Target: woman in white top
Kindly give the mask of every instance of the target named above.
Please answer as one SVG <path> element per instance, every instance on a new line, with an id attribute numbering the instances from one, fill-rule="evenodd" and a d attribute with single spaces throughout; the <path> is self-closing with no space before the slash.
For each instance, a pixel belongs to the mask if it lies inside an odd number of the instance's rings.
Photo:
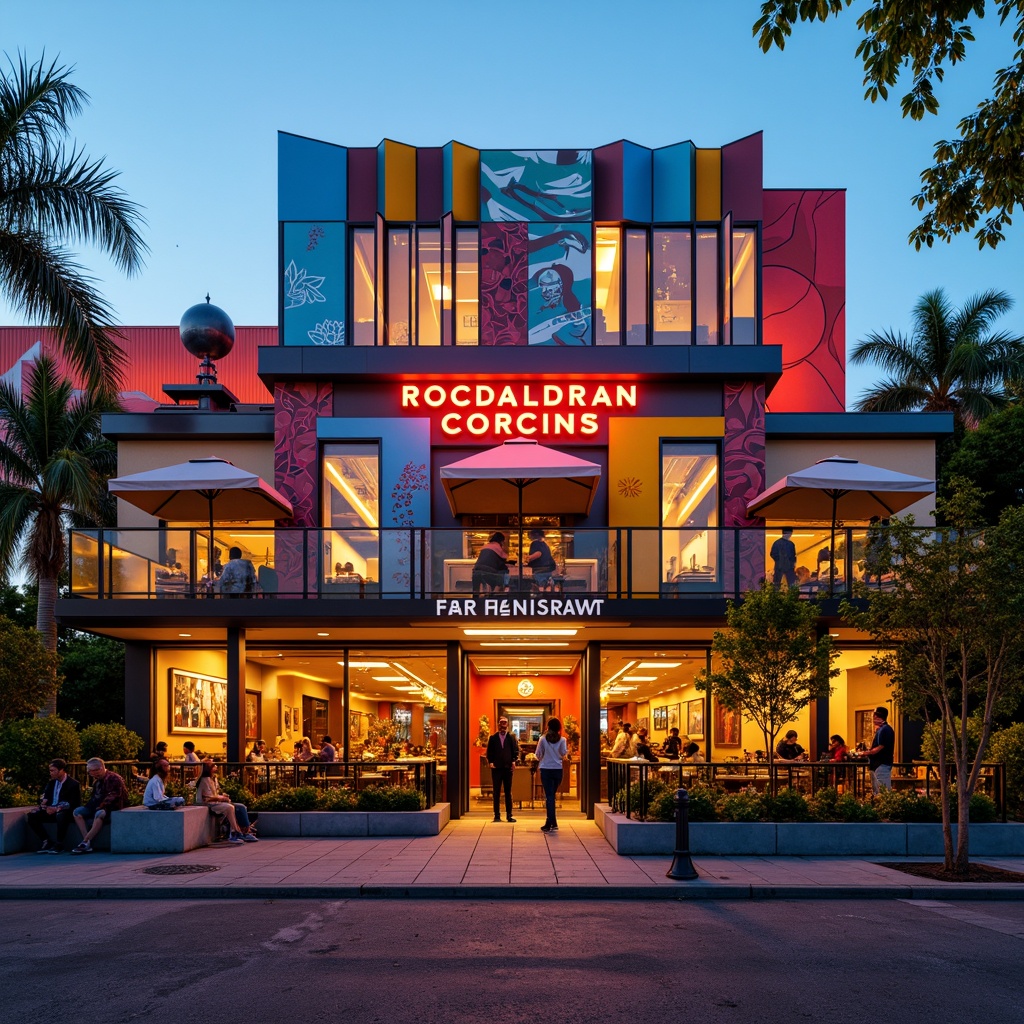
<path id="1" fill-rule="evenodd" d="M 548 721 L 546 734 L 541 738 L 536 749 L 542 785 L 545 793 L 547 817 L 546 823 L 540 830 L 546 833 L 557 832 L 558 828 L 555 807 L 555 796 L 563 777 L 563 762 L 567 754 L 567 740 L 561 736 L 561 722 L 552 716 Z"/>

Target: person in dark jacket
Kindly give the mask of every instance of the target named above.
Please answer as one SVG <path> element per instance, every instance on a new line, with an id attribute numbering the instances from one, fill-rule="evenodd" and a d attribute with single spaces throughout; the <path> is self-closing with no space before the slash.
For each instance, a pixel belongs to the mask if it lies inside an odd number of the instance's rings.
<path id="1" fill-rule="evenodd" d="M 492 775 L 494 822 L 500 822 L 500 793 L 503 786 L 505 794 L 506 821 L 515 822 L 512 812 L 512 776 L 519 758 L 519 748 L 517 738 L 508 731 L 509 720 L 503 716 L 498 720 L 498 732 L 491 735 L 488 741 L 486 756 Z"/>
<path id="2" fill-rule="evenodd" d="M 74 819 L 82 835 L 82 842 L 70 852 L 77 854 L 93 853 L 91 842 L 102 828 L 110 813 L 122 809 L 127 803 L 128 795 L 125 783 L 121 776 L 106 769 L 104 761 L 99 758 L 90 758 L 87 763 L 87 770 L 93 785 L 89 800 L 82 806 L 75 808 Z"/>
<path id="3" fill-rule="evenodd" d="M 49 763 L 49 780 L 40 798 L 38 808 L 29 813 L 26 820 L 29 828 L 41 841 L 41 848 L 36 852 L 46 854 L 58 854 L 63 852 L 66 835 L 73 818 L 73 809 L 81 804 L 82 797 L 80 784 L 67 773 L 67 763 L 58 757 Z M 56 841 L 50 844 L 43 826 L 47 821 L 56 823 Z"/>

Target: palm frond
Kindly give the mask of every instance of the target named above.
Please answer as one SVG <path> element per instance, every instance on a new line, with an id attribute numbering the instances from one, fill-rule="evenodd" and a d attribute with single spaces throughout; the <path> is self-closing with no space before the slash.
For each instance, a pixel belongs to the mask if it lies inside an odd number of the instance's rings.
<path id="1" fill-rule="evenodd" d="M 952 318 L 951 327 L 952 333 L 959 338 L 981 339 L 992 323 L 1013 308 L 1013 300 L 1006 292 L 999 290 L 987 290 L 970 298 Z"/>
<path id="2" fill-rule="evenodd" d="M 69 122 L 83 111 L 88 102 L 88 94 L 69 80 L 74 68 L 46 62 L 44 53 L 36 63 L 29 64 L 25 55 L 19 53 L 17 64 L 9 57 L 10 74 L 0 74 L 0 157 L 5 163 L 18 162 L 25 156 L 51 145 L 54 137 L 63 138 L 69 132 Z"/>
<path id="3" fill-rule="evenodd" d="M 862 412 L 907 412 L 921 410 L 931 398 L 931 394 L 926 388 L 890 378 L 882 381 L 864 391 L 855 404 L 855 410 Z"/>
<path id="4" fill-rule="evenodd" d="M 866 338 L 856 343 L 850 355 L 850 362 L 856 364 L 871 362 L 876 364 L 885 372 L 895 376 L 928 378 L 928 371 L 915 348 L 913 342 L 902 335 L 886 331 L 869 333 Z"/>

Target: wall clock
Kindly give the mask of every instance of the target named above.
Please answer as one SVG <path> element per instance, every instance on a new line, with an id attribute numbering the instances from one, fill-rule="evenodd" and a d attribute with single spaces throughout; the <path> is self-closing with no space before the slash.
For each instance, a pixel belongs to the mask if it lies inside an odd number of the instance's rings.
<path id="1" fill-rule="evenodd" d="M 528 697 L 534 693 L 534 684 L 528 679 L 522 679 L 519 683 L 517 687 L 518 692 L 521 696 Z"/>

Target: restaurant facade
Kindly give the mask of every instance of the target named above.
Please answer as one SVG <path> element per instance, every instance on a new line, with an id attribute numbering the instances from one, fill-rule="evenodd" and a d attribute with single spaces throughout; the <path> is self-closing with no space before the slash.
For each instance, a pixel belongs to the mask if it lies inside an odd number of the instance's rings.
<path id="1" fill-rule="evenodd" d="M 693 686 L 730 602 L 772 575 L 771 545 L 791 525 L 802 586 L 840 650 L 835 691 L 793 723 L 812 757 L 838 732 L 851 744 L 870 737 L 872 708 L 892 701 L 885 681 L 869 670 L 870 644 L 838 619 L 838 599 L 864 571 L 866 523 L 766 522 L 747 513 L 747 504 L 786 474 L 835 454 L 932 480 L 936 441 L 953 427 L 946 414 L 858 414 L 845 411 L 845 195 L 841 189 L 764 187 L 760 133 L 713 149 L 684 143 L 653 150 L 624 141 L 589 150 L 479 150 L 459 143 L 421 149 L 386 140 L 375 148 L 349 148 L 283 133 L 279 137 L 279 325 L 256 338 L 255 381 L 234 376 L 253 353 L 229 352 L 200 384 L 167 382 L 167 399 L 104 418 L 104 432 L 118 443 L 118 477 L 203 457 L 220 457 L 261 476 L 292 509 L 285 520 L 170 521 L 119 501 L 119 529 L 72 532 L 71 591 L 57 609 L 65 625 L 122 639 L 127 644 L 126 723 L 150 741 L 185 742 L 238 761 L 256 736 L 288 754 L 298 737 L 331 738 L 347 758 L 418 747 L 441 762 L 453 817 L 490 809 L 481 743 L 504 714 L 528 751 L 551 714 L 563 721 L 573 755 L 566 799 L 589 815 L 601 799 L 604 738 L 622 721 L 645 725 L 656 742 L 676 727 L 715 762 L 753 758 L 764 744 L 751 725 Z M 215 575 L 235 546 L 253 563 L 259 585 L 236 598 L 219 592 Z M 492 589 L 473 576 L 477 556 L 496 532 L 509 555 L 508 580 Z M 539 586 L 526 562 L 539 530 L 554 559 L 552 577 Z M 584 482 L 569 469 L 552 480 L 538 470 L 548 452 L 595 467 Z M 451 479 L 452 468 L 476 458 L 495 462 L 490 477 Z M 913 753 L 913 731 L 900 721 L 898 756 Z M 910 507 L 921 523 L 931 522 L 931 498 Z M 514 448 L 516 473 L 501 476 L 501 460 Z"/>

